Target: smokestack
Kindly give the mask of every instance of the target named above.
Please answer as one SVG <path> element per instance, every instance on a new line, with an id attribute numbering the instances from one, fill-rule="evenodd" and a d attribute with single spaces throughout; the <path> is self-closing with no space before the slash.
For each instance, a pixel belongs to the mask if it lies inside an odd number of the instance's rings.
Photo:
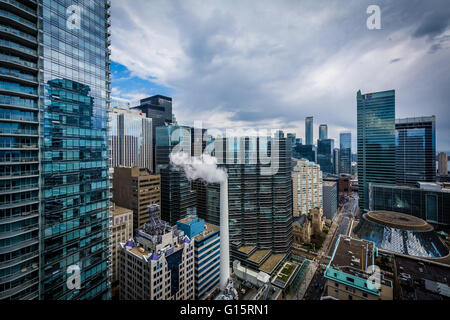
<path id="1" fill-rule="evenodd" d="M 223 179 L 220 184 L 220 288 L 223 292 L 226 287 L 228 279 L 230 278 L 230 270 L 229 237 L 229 229 L 228 206 L 228 183 L 227 179 Z"/>

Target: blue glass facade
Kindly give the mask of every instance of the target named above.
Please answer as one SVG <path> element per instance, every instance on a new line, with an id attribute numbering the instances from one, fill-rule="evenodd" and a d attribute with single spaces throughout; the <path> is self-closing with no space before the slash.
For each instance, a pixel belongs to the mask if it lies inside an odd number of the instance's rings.
<path id="1" fill-rule="evenodd" d="M 319 127 L 319 137 L 320 141 L 322 139 L 328 139 L 328 128 L 326 124 L 321 124 Z"/>
<path id="2" fill-rule="evenodd" d="M 369 182 L 380 183 L 395 184 L 395 161 L 396 157 L 395 136 L 395 90 L 363 94 L 359 90 L 357 93 L 357 133 L 358 177 L 359 183 L 358 190 L 360 211 L 368 210 L 368 186 Z"/>
<path id="3" fill-rule="evenodd" d="M 313 145 L 313 117 L 306 117 L 305 120 L 305 145 Z"/>
<path id="4" fill-rule="evenodd" d="M 0 249 L 0 299 L 84 299 L 109 297 L 108 269 L 108 238 L 109 204 L 107 130 L 107 119 L 109 88 L 109 1 L 92 1 L 80 3 L 60 0 L 20 1 L 0 1 Z M 71 274 L 67 274 L 67 266 L 79 265 L 81 273 L 81 289 L 69 290 L 66 281 Z M 69 27 L 67 21 L 77 10 L 67 10 L 72 5 L 78 6 L 80 26 Z"/>
<path id="5" fill-rule="evenodd" d="M 40 99 L 41 149 L 41 272 L 40 299 L 81 299 L 108 298 L 110 285 L 108 277 L 110 271 L 108 242 L 109 204 L 108 151 L 108 114 L 110 86 L 108 29 L 109 25 L 109 3 L 105 1 L 93 1 L 76 3 L 80 11 L 80 28 L 67 28 L 67 8 L 75 3 L 65 0 L 57 1 L 43 0 L 39 4 L 39 10 L 43 12 L 39 33 L 41 61 L 42 66 Z M 77 265 L 81 272 L 81 288 L 69 290 L 66 284 L 68 277 L 67 268 L 72 265 Z"/>

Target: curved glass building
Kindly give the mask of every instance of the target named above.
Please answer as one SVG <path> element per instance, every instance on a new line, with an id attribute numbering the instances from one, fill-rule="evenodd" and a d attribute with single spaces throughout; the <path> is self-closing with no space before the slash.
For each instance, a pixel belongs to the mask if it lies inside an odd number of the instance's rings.
<path id="1" fill-rule="evenodd" d="M 423 220 L 413 216 L 395 212 L 385 211 L 370 211 L 364 215 L 356 227 L 353 232 L 361 239 L 373 241 L 378 248 L 406 255 L 430 258 L 437 258 L 447 256 L 449 252 L 448 248 L 442 243 L 438 236 L 434 231 L 433 227 Z"/>

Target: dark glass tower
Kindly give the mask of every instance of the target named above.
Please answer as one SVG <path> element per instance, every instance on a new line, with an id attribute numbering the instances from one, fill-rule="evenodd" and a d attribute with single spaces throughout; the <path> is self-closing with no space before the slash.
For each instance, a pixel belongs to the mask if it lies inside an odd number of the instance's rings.
<path id="1" fill-rule="evenodd" d="M 340 141 L 339 162 L 339 173 L 344 174 L 350 174 L 352 173 L 351 168 L 352 157 L 351 148 L 351 133 L 349 132 L 342 132 L 344 133 L 340 133 Z"/>
<path id="2" fill-rule="evenodd" d="M 334 173 L 333 159 L 334 145 L 334 139 L 324 139 L 322 140 L 318 140 L 317 155 L 317 162 L 320 166 L 321 167 L 321 171 L 325 173 L 332 174 Z"/>
<path id="3" fill-rule="evenodd" d="M 357 93 L 357 133 L 358 175 L 359 185 L 358 190 L 360 211 L 367 210 L 369 201 L 368 190 L 368 186 L 369 182 L 380 183 L 395 184 L 395 157 L 396 152 L 395 143 L 395 90 L 363 94 L 359 90 Z"/>
<path id="4" fill-rule="evenodd" d="M 296 144 L 292 149 L 292 157 L 299 159 L 306 159 L 312 162 L 317 162 L 317 150 L 316 146 L 312 145 L 308 145 Z"/>
<path id="5" fill-rule="evenodd" d="M 326 124 L 321 124 L 319 127 L 319 138 L 320 140 L 324 139 L 328 139 L 328 128 Z"/>
<path id="6" fill-rule="evenodd" d="M 1 125 L 0 164 L 1 181 L 0 210 L 0 299 L 89 299 L 109 297 L 109 205 L 107 127 L 107 115 L 110 89 L 109 54 L 109 1 L 96 0 L 82 3 L 43 0 L 37 1 L 0 0 L 0 121 Z M 78 267 L 80 271 L 80 289 L 68 289 L 67 280 L 71 276 L 70 267 Z"/>
<path id="7" fill-rule="evenodd" d="M 423 117 L 400 119 L 396 119 L 396 184 L 413 185 L 417 182 L 435 182 L 436 172 L 436 159 L 435 136 L 435 116 Z"/>
<path id="8" fill-rule="evenodd" d="M 305 120 L 305 145 L 313 145 L 313 118 L 312 116 L 310 117 L 306 117 Z"/>

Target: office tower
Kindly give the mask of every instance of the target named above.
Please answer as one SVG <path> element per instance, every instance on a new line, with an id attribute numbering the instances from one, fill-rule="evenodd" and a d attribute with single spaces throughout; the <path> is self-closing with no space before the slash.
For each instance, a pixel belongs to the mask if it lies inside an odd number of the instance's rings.
<path id="1" fill-rule="evenodd" d="M 302 144 L 302 138 L 296 138 L 295 140 L 295 144 L 293 144 L 293 146 L 297 144 Z"/>
<path id="2" fill-rule="evenodd" d="M 175 147 L 180 148 L 179 150 L 185 152 L 189 155 L 192 155 L 191 142 L 191 127 L 168 125 L 170 126 L 158 127 L 156 130 L 156 170 L 161 176 L 161 218 L 172 226 L 178 221 L 187 216 L 192 214 L 196 214 L 196 192 L 192 190 L 191 183 L 186 177 L 185 173 L 175 168 L 171 165 L 169 156 Z"/>
<path id="3" fill-rule="evenodd" d="M 0 170 L 3 176 L 0 192 L 0 222 L 2 226 L 0 248 L 1 273 L 0 299 L 77 299 L 108 298 L 110 292 L 108 257 L 108 229 L 109 213 L 107 135 L 107 114 L 109 103 L 109 30 L 109 1 L 97 1 L 76 4 L 87 17 L 67 28 L 67 7 L 53 1 L 1 1 L 0 85 L 1 123 Z M 80 290 L 70 290 L 66 282 L 70 274 L 67 269 L 75 266 L 80 268 L 82 281 Z"/>
<path id="4" fill-rule="evenodd" d="M 326 139 L 328 139 L 328 128 L 326 124 L 321 124 L 319 127 L 319 140 Z"/>
<path id="5" fill-rule="evenodd" d="M 380 255 L 374 242 L 370 241 L 354 239 L 343 235 L 339 235 L 331 260 L 325 271 L 324 275 L 327 280 L 327 295 L 339 300 L 393 300 L 393 281 L 388 279 L 385 272 L 380 272 L 379 279 L 379 289 L 375 286 L 368 286 L 367 284 L 371 279 L 372 272 L 368 272 L 376 259 Z"/>
<path id="6" fill-rule="evenodd" d="M 317 153 L 317 162 L 320 166 L 321 170 L 324 174 L 333 174 L 334 172 L 333 159 L 334 143 L 334 139 L 326 139 L 322 140 L 318 140 Z"/>
<path id="7" fill-rule="evenodd" d="M 294 168 L 292 173 L 293 193 L 293 215 L 297 217 L 309 213 L 310 209 L 317 207 L 322 208 L 322 172 L 319 165 L 316 164 L 307 160 L 299 160 Z"/>
<path id="8" fill-rule="evenodd" d="M 305 120 L 305 145 L 313 145 L 313 118 L 312 116 L 310 117 L 306 117 Z"/>
<path id="9" fill-rule="evenodd" d="M 371 183 L 369 186 L 369 210 L 381 210 L 398 212 L 411 215 L 434 224 L 446 225 L 450 225 L 450 189 L 445 184 L 441 185 L 435 183 L 423 182 L 419 182 L 414 186 L 406 186 L 388 185 L 380 183 Z"/>
<path id="10" fill-rule="evenodd" d="M 333 151 L 333 173 L 337 175 L 339 175 L 340 171 L 339 170 L 339 163 L 340 149 L 338 148 L 334 148 Z"/>
<path id="11" fill-rule="evenodd" d="M 292 157 L 298 159 L 304 159 L 308 160 L 312 162 L 317 162 L 317 150 L 316 146 L 312 145 L 308 145 L 296 144 L 292 149 Z"/>
<path id="12" fill-rule="evenodd" d="M 359 91 L 357 93 L 357 137 L 358 171 L 358 190 L 360 210 L 361 214 L 368 209 L 368 186 L 369 182 L 380 183 L 395 184 L 395 156 L 396 152 L 395 143 L 395 90 L 364 94 Z"/>
<path id="13" fill-rule="evenodd" d="M 286 136 L 289 141 L 290 139 L 291 146 L 294 146 L 296 143 L 296 134 L 294 133 L 287 133 L 287 136 Z"/>
<path id="14" fill-rule="evenodd" d="M 111 255 L 112 273 L 111 277 L 112 293 L 112 298 L 118 298 L 118 252 L 120 247 L 120 243 L 125 243 L 129 239 L 133 237 L 133 210 L 117 206 L 113 202 L 111 211 L 112 215 L 111 220 L 111 240 L 110 245 Z"/>
<path id="15" fill-rule="evenodd" d="M 117 97 L 112 97 L 111 95 L 111 106 L 109 106 L 113 109 L 115 108 L 130 109 L 131 105 L 130 101 L 129 101 L 126 99 L 119 98 Z"/>
<path id="16" fill-rule="evenodd" d="M 219 287 L 220 271 L 220 234 L 219 227 L 215 225 L 206 223 L 205 221 L 195 216 L 189 216 L 177 222 L 177 229 L 182 231 L 188 236 L 190 240 L 194 242 L 194 259 L 195 299 L 197 300 L 201 300 L 206 298 Z"/>
<path id="17" fill-rule="evenodd" d="M 111 166 L 116 167 L 122 166 L 127 167 L 139 167 L 146 168 L 153 172 L 153 168 L 152 125 L 152 120 L 138 111 L 115 107 L 110 114 L 110 126 Z"/>
<path id="18" fill-rule="evenodd" d="M 351 164 L 353 160 L 353 156 L 351 150 L 351 132 L 343 132 L 341 133 L 340 134 L 340 140 L 339 163 L 339 173 L 344 174 L 352 174 L 351 169 Z M 355 156 L 355 160 L 357 159 Z"/>
<path id="19" fill-rule="evenodd" d="M 396 183 L 404 185 L 412 185 L 419 181 L 426 182 L 435 182 L 436 176 L 436 161 L 435 138 L 435 116 L 429 117 L 421 117 L 401 119 L 396 119 L 395 128 L 396 126 Z"/>
<path id="20" fill-rule="evenodd" d="M 145 114 L 147 117 L 152 119 L 153 129 L 152 127 L 153 147 L 153 151 L 155 151 L 156 141 L 156 127 L 162 126 L 169 125 L 173 123 L 172 103 L 172 98 L 160 95 L 155 95 L 150 97 L 146 98 L 140 100 L 138 105 L 133 105 L 132 109 L 138 110 Z M 153 167 L 156 168 L 156 156 L 154 153 L 153 158 Z"/>
<path id="21" fill-rule="evenodd" d="M 448 173 L 448 157 L 446 153 L 442 152 L 441 151 L 438 155 L 438 174 L 441 175 L 447 175 Z"/>
<path id="22" fill-rule="evenodd" d="M 133 210 L 133 231 L 141 227 L 146 223 L 149 222 L 148 205 L 153 204 L 161 205 L 161 176 L 153 174 L 146 168 L 132 167 L 114 167 L 113 182 L 113 200 L 116 205 L 123 207 L 128 208 Z"/>
<path id="23" fill-rule="evenodd" d="M 336 181 L 332 181 L 326 180 L 328 181 L 323 181 L 323 213 L 326 218 L 332 220 L 335 216 L 337 212 L 338 204 L 338 182 Z"/>
<path id="24" fill-rule="evenodd" d="M 194 242 L 187 237 L 183 231 L 171 227 L 165 222 L 160 219 L 159 206 L 152 204 L 149 208 L 149 222 L 137 231 L 135 238 L 120 244 L 119 255 L 119 300 L 194 300 Z"/>

